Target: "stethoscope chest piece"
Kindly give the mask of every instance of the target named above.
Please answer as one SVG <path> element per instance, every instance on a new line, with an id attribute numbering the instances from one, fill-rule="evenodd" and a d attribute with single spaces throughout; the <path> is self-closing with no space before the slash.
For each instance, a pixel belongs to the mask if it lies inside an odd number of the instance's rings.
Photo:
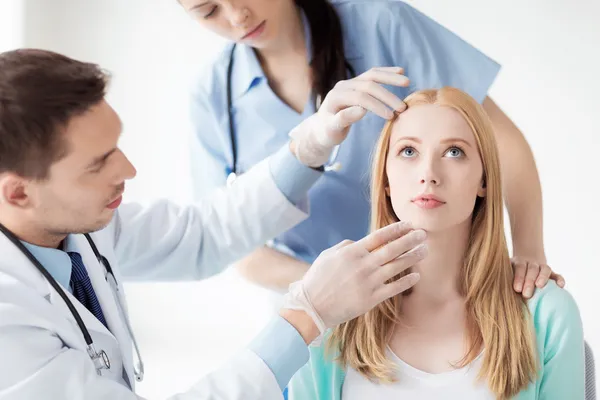
<path id="1" fill-rule="evenodd" d="M 88 345 L 87 352 L 94 364 L 97 372 L 100 376 L 100 371 L 104 369 L 109 370 L 111 366 L 110 360 L 107 354 L 104 350 L 100 350 L 100 352 L 97 352 L 93 344 Z"/>
<path id="2" fill-rule="evenodd" d="M 226 181 L 227 187 L 231 187 L 237 178 L 237 174 L 234 172 L 232 172 L 228 174 Z"/>

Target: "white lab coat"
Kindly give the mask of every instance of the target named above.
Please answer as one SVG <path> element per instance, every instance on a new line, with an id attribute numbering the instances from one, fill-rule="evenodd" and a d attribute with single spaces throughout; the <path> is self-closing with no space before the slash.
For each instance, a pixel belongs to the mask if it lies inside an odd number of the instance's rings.
<path id="1" fill-rule="evenodd" d="M 63 300 L 29 261 L 4 235 L 0 235 L 0 399 L 44 399 L 129 400 L 138 399 L 132 388 L 134 381 L 132 343 L 112 292 L 105 278 L 105 268 L 97 261 L 83 234 L 71 236 L 81 254 L 110 329 L 106 329 L 89 311 L 67 292 L 87 326 L 98 350 L 103 349 L 111 359 L 111 368 L 100 378 L 86 352 L 86 345 L 81 332 Z M 236 180 L 231 190 L 221 189 L 195 206 L 182 208 L 162 201 L 146 209 L 134 204 L 121 206 L 109 226 L 92 236 L 101 254 L 109 260 L 119 285 L 123 280 L 168 280 L 203 279 L 220 272 L 228 264 L 250 252 L 256 247 L 306 218 L 307 214 L 290 204 L 274 183 L 266 160 Z M 244 350 L 226 365 L 202 379 L 187 392 L 172 396 L 170 400 L 188 400 L 281 399 L 282 394 L 274 376 L 266 364 L 250 350 Z M 123 296 L 123 288 L 119 287 L 119 296 Z"/>

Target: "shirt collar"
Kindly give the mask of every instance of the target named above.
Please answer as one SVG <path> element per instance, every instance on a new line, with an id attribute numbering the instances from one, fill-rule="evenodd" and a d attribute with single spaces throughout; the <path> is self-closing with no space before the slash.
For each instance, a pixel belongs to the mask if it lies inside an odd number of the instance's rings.
<path id="1" fill-rule="evenodd" d="M 73 241 L 69 234 L 63 243 L 62 249 L 48 248 L 31 244 L 23 241 L 23 245 L 27 248 L 57 282 L 65 288 L 69 288 L 72 270 L 72 262 L 67 252 L 77 251 Z"/>
<path id="2" fill-rule="evenodd" d="M 238 44 L 234 51 L 234 62 L 232 72 L 232 99 L 237 99 L 243 95 L 254 86 L 260 82 L 265 76 L 257 56 L 252 47 Z M 309 25 L 308 20 L 304 12 L 302 10 L 301 15 L 306 44 L 307 57 L 309 62 L 312 61 L 312 38 Z"/>
<path id="3" fill-rule="evenodd" d="M 266 77 L 256 54 L 251 46 L 243 45 L 237 45 L 234 51 L 235 60 L 233 65 L 232 74 L 232 97 L 235 101 Z M 305 13 L 301 9 L 301 17 L 305 38 L 308 63 L 312 61 L 312 38 L 309 21 Z M 351 61 L 362 57 L 359 46 L 347 44 L 354 42 L 352 40 L 344 40 L 344 49 L 346 60 Z M 351 32 L 343 32 L 345 36 Z"/>

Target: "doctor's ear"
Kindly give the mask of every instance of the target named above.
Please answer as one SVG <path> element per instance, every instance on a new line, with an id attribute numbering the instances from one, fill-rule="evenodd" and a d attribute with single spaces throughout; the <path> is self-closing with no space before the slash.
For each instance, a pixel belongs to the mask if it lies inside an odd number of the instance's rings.
<path id="1" fill-rule="evenodd" d="M 388 198 L 389 196 L 390 198 L 390 190 L 389 186 L 386 186 L 385 188 L 385 192 Z"/>
<path id="2" fill-rule="evenodd" d="M 27 187 L 28 181 L 25 179 L 14 174 L 6 174 L 4 175 L 0 175 L 0 204 L 10 204 L 19 207 L 26 207 L 30 204 L 31 200 L 27 193 Z"/>

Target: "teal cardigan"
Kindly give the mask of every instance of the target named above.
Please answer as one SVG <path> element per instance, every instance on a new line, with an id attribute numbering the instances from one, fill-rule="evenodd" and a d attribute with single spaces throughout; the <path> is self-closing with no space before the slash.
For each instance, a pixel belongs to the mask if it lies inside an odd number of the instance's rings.
<path id="1" fill-rule="evenodd" d="M 515 398 L 521 400 L 583 400 L 585 383 L 584 344 L 583 329 L 579 311 L 573 298 L 567 291 L 558 287 L 554 281 L 550 281 L 545 288 L 536 290 L 535 294 L 528 302 L 528 307 L 532 316 L 535 329 L 540 366 L 537 378 Z M 289 387 L 289 400 L 340 400 L 346 371 L 332 359 L 337 355 L 324 352 L 326 340 L 319 346 L 310 348 L 310 361 L 293 377 Z"/>

